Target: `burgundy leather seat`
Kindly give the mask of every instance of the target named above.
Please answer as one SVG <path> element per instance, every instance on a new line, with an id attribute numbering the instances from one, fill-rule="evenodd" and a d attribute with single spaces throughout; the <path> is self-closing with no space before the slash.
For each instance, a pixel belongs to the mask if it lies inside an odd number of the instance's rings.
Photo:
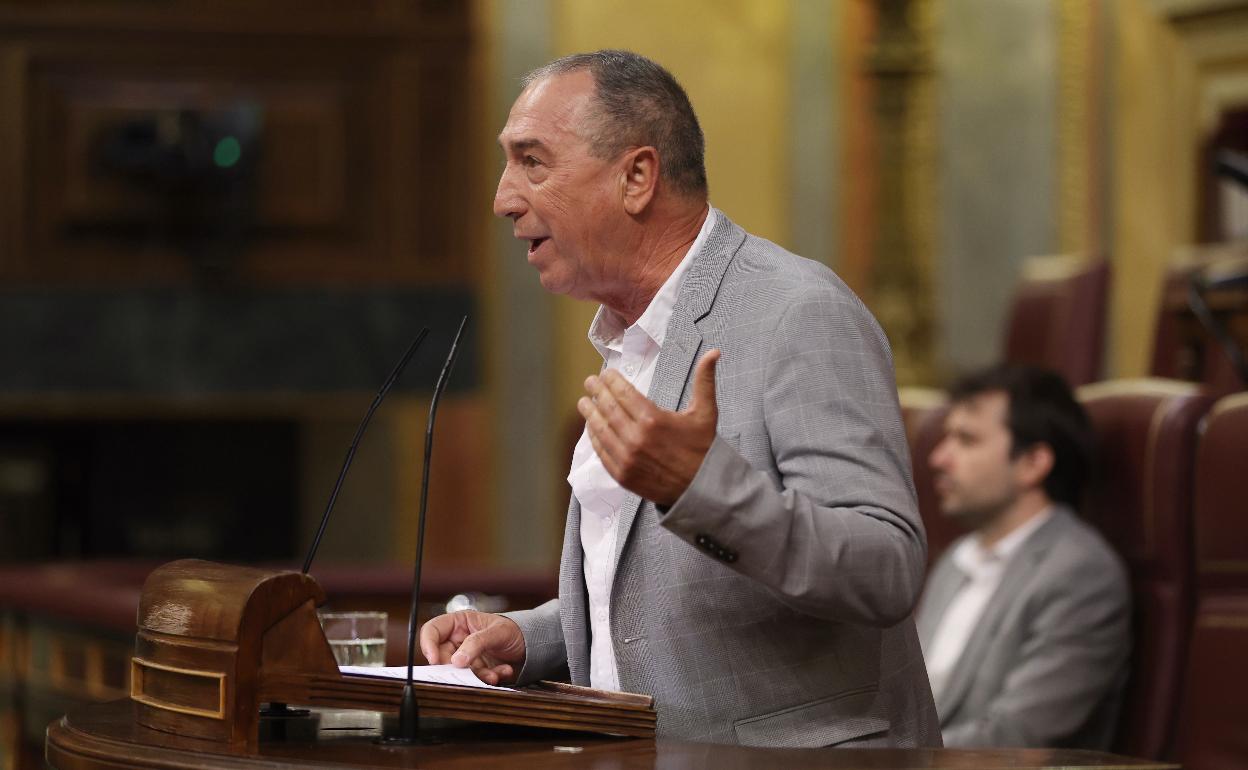
<path id="1" fill-rule="evenodd" d="M 1196 427 L 1213 400 L 1195 384 L 1163 380 L 1124 380 L 1104 382 L 1078 389 L 1078 397 L 1089 413 L 1097 439 L 1096 468 L 1082 514 L 1097 526 L 1123 557 L 1131 576 L 1133 593 L 1134 648 L 1115 750 L 1133 756 L 1155 758 L 1166 756 L 1171 751 L 1192 607 L 1191 508 Z"/>
<path id="2" fill-rule="evenodd" d="M 1105 313 L 1110 272 L 1107 261 L 1100 259 L 1089 261 L 1079 257 L 1063 255 L 1030 258 L 1024 266 L 1023 276 L 1012 300 L 1003 356 L 1008 362 L 1032 364 L 1052 369 L 1063 375 L 1073 387 L 1099 380 L 1104 345 Z"/>
<path id="3" fill-rule="evenodd" d="M 913 388 L 904 388 L 900 390 L 901 410 L 910 451 L 919 510 L 927 534 L 928 546 L 928 565 L 934 564 L 939 555 L 964 531 L 957 524 L 941 514 L 928 458 L 944 434 L 944 422 L 948 413 L 947 398 L 943 391 Z"/>
<path id="4" fill-rule="evenodd" d="M 1180 724 L 1177 756 L 1185 767 L 1195 770 L 1228 770 L 1248 767 L 1248 663 L 1244 663 L 1248 642 L 1248 522 L 1245 518 L 1243 483 L 1248 466 L 1248 394 L 1241 393 L 1221 399 L 1210 411 L 1197 447 L 1194 506 L 1196 593 L 1196 610 L 1188 656 L 1185 693 L 1179 715 Z"/>

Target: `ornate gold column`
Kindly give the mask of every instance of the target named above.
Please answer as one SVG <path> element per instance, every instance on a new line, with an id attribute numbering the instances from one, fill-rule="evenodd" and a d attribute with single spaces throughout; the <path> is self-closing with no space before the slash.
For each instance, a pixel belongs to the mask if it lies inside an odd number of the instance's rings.
<path id="1" fill-rule="evenodd" d="M 934 5 L 927 0 L 875 0 L 878 23 L 876 41 L 867 58 L 867 69 L 876 82 L 879 204 L 874 255 L 871 266 L 868 301 L 892 344 L 898 385 L 933 384 L 937 378 L 934 344 L 935 312 L 930 272 L 935 230 L 933 211 L 935 112 L 930 48 L 932 36 Z"/>
<path id="2" fill-rule="evenodd" d="M 1103 143 L 1103 80 L 1105 63 L 1102 59 L 1103 7 L 1101 3 L 1087 0 L 1061 0 L 1057 9 L 1059 55 L 1058 59 L 1059 113 L 1057 130 L 1059 181 L 1057 208 L 1059 220 L 1059 250 L 1065 254 L 1078 253 L 1097 256 L 1104 246 L 1102 233 L 1103 197 L 1101 170 Z"/>

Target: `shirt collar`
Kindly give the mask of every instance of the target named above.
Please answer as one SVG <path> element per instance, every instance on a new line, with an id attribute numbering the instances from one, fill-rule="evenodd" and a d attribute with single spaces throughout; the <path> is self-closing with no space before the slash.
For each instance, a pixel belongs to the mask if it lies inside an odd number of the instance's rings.
<path id="1" fill-rule="evenodd" d="M 981 577 L 988 573 L 1002 568 L 1032 534 L 1040 528 L 1052 515 L 1052 507 L 1048 507 L 1005 536 L 992 546 L 987 548 L 982 546 L 977 535 L 973 534 L 964 539 L 951 556 L 957 568 L 972 577 Z"/>
<path id="2" fill-rule="evenodd" d="M 717 211 L 708 205 L 708 213 L 697 236 L 684 256 L 660 288 L 643 313 L 631 327 L 640 328 L 658 347 L 662 346 L 683 278 L 702 250 L 716 222 Z M 590 341 L 605 360 L 609 351 L 621 349 L 623 335 L 629 330 L 624 328 L 617 314 L 605 306 L 600 306 L 590 327 L 588 336 Z"/>

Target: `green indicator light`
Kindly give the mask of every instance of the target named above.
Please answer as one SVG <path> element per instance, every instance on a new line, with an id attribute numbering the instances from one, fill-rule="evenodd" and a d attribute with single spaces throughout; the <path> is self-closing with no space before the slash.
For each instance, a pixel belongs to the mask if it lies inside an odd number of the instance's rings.
<path id="1" fill-rule="evenodd" d="M 216 166 L 220 168 L 229 168 L 234 166 L 238 162 L 241 157 L 241 146 L 238 140 L 232 136 L 227 136 L 218 141 L 213 152 L 213 160 Z"/>

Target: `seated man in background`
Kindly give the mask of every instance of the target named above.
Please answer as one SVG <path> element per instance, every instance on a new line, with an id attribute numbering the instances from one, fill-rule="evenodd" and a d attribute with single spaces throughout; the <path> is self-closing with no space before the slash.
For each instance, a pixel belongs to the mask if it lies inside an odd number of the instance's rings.
<path id="1" fill-rule="evenodd" d="M 943 514 L 959 519 L 971 532 L 954 543 L 934 566 L 918 611 L 918 628 L 946 747 L 1073 747 L 1107 749 L 1112 738 L 1130 646 L 1129 589 L 1123 565 L 1101 536 L 1073 512 L 1090 465 L 1092 433 L 1085 413 L 1059 375 L 1034 368 L 1002 365 L 964 379 L 953 388 L 945 436 L 929 457 Z"/>

